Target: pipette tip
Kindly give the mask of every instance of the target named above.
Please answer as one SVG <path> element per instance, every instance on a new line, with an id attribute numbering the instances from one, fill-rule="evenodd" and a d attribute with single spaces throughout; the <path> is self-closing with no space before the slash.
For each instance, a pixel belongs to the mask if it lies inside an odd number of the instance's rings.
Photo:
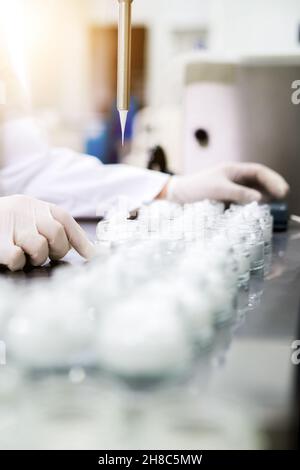
<path id="1" fill-rule="evenodd" d="M 122 146 L 124 146 L 125 131 L 127 118 L 128 111 L 126 110 L 119 110 L 120 122 L 121 126 L 122 138 Z"/>

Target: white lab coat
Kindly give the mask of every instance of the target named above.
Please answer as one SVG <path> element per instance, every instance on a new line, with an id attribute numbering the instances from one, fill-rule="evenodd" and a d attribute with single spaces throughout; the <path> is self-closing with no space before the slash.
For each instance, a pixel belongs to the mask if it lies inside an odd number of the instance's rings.
<path id="1" fill-rule="evenodd" d="M 138 207 L 143 203 L 149 202 L 157 196 L 167 182 L 168 176 L 161 173 L 137 168 L 127 165 L 103 165 L 93 157 L 86 156 L 64 148 L 50 149 L 38 131 L 33 120 L 28 118 L 10 120 L 4 124 L 3 141 L 3 164 L 0 174 L 2 195 L 23 194 L 31 196 L 60 205 L 75 217 L 95 217 L 97 209 L 101 205 L 101 210 L 105 212 L 105 207 L 117 203 L 120 196 L 128 198 L 129 208 L 134 209 Z"/>
<path id="2" fill-rule="evenodd" d="M 92 157 L 85 156 L 64 148 L 51 148 L 47 143 L 47 139 L 42 134 L 37 123 L 33 119 L 26 91 L 22 83 L 22 72 L 15 67 L 10 54 L 7 39 L 3 33 L 3 25 L 0 20 L 0 79 L 6 88 L 5 103 L 0 104 L 0 195 L 24 194 L 60 205 L 75 217 L 95 217 L 98 205 L 104 210 L 106 204 L 110 206 L 120 196 L 125 196 L 130 202 L 130 209 L 137 208 L 143 203 L 153 200 L 159 194 L 169 177 L 160 173 L 124 165 L 102 165 L 99 161 Z"/>

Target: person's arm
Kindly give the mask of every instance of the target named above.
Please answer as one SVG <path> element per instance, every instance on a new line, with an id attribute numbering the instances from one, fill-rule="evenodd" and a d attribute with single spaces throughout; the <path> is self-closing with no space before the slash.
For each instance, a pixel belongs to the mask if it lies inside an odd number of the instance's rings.
<path id="1" fill-rule="evenodd" d="M 118 203 L 118 196 L 125 196 L 129 205 L 129 210 L 137 209 L 142 203 L 151 202 L 164 187 L 169 177 L 160 173 L 124 165 L 103 165 L 97 159 L 66 149 L 51 149 L 35 120 L 29 116 L 19 117 L 20 118 L 6 120 L 1 127 L 3 138 L 3 166 L 0 172 L 1 191 L 2 195 L 7 196 L 15 194 L 22 194 L 56 204 L 75 217 L 95 217 L 99 205 L 104 211 L 106 206 L 110 208 L 113 204 Z"/>
<path id="2" fill-rule="evenodd" d="M 95 217 L 97 209 L 100 205 L 104 210 L 106 205 L 109 207 L 118 201 L 118 196 L 124 196 L 128 199 L 129 210 L 137 209 L 141 204 L 149 202 L 156 198 L 169 179 L 168 175 L 127 165 L 103 165 L 97 159 L 65 149 L 55 149 L 39 153 L 35 153 L 30 157 L 16 159 L 10 163 L 7 158 L 7 165 L 1 170 L 0 177 L 5 195 L 10 195 L 16 193 L 22 194 L 48 201 L 61 207 L 75 217 Z"/>
<path id="3" fill-rule="evenodd" d="M 252 163 L 235 163 L 218 166 L 192 175 L 171 177 L 168 175 L 127 165 L 103 165 L 94 158 L 81 155 L 67 149 L 56 149 L 42 156 L 38 155 L 32 157 L 5 167 L 1 173 L 2 185 L 6 194 L 20 193 L 54 203 L 62 207 L 74 217 L 95 217 L 98 206 L 104 208 L 118 202 L 118 196 L 125 196 L 128 200 L 130 210 L 137 209 L 141 204 L 146 203 L 158 198 L 163 198 L 172 202 L 187 203 L 198 201 L 207 198 L 229 202 L 244 203 L 262 200 L 263 196 L 279 199 L 285 197 L 288 192 L 289 187 L 285 180 L 277 173 L 263 165 Z"/>

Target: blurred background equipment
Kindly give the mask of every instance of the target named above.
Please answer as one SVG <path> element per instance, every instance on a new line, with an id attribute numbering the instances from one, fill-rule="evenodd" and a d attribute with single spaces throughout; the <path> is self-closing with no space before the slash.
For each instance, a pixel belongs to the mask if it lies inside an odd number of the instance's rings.
<path id="1" fill-rule="evenodd" d="M 292 189 L 289 199 L 291 211 L 300 212 L 300 195 L 298 189 L 298 180 L 300 172 L 300 135 L 299 131 L 300 115 L 300 106 L 294 105 L 291 100 L 291 85 L 296 77 L 300 77 L 300 56 L 275 56 L 250 56 L 232 60 L 221 59 L 210 56 L 199 55 L 198 59 L 194 58 L 186 64 L 185 73 L 184 141 L 181 170 L 185 173 L 192 173 L 212 165 L 228 161 L 252 161 L 265 164 L 281 173 L 291 185 Z"/>

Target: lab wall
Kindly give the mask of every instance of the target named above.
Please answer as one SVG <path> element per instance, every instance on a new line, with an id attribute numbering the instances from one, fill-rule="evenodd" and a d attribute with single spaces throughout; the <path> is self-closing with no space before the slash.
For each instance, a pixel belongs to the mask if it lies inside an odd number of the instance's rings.
<path id="1" fill-rule="evenodd" d="M 259 53 L 287 53 L 300 52 L 299 26 L 300 24 L 300 0 L 213 0 L 211 12 L 211 48 L 215 50 L 229 50 L 240 53 L 248 53 L 252 54 Z"/>

